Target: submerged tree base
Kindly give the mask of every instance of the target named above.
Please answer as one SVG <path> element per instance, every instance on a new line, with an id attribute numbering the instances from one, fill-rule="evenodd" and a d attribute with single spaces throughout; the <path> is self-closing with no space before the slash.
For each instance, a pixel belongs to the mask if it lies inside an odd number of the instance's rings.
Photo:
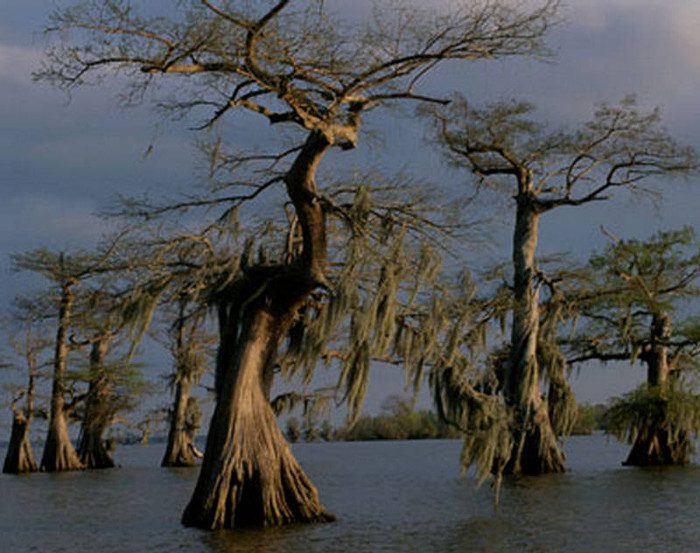
<path id="1" fill-rule="evenodd" d="M 524 438 L 520 447 L 516 446 L 510 459 L 503 470 L 503 474 L 540 475 L 562 473 L 566 472 L 565 457 L 553 433 L 549 432 L 544 434 L 537 426 L 533 432 L 529 432 Z"/>
<path id="2" fill-rule="evenodd" d="M 670 439 L 668 432 L 658 431 L 650 435 L 640 436 L 635 442 L 627 458 L 621 465 L 626 466 L 636 466 L 640 467 L 651 466 L 683 466 L 689 464 L 692 445 L 687 436 L 680 436 L 674 440 Z"/>
<path id="3" fill-rule="evenodd" d="M 14 415 L 12 427 L 11 436 L 3 467 L 3 473 L 10 474 L 15 474 L 37 472 L 38 468 L 29 438 L 29 424 L 26 418 Z"/>
<path id="4" fill-rule="evenodd" d="M 85 468 L 81 462 L 75 449 L 69 439 L 67 430 L 54 431 L 50 429 L 43 452 L 41 464 L 41 470 L 48 472 L 57 472 L 77 470 L 81 470 Z"/>
<path id="5" fill-rule="evenodd" d="M 700 395 L 670 387 L 665 389 L 644 384 L 637 389 L 615 400 L 604 416 L 604 427 L 618 438 L 634 445 L 627 458 L 622 464 L 626 466 L 675 466 L 688 464 L 694 445 L 692 437 L 700 431 Z"/>
<path id="6" fill-rule="evenodd" d="M 270 426 L 257 432 L 254 426 L 236 439 L 236 444 L 230 444 L 232 456 L 225 460 L 213 483 L 209 483 L 206 490 L 200 481 L 195 492 L 182 517 L 183 525 L 209 529 L 278 526 L 293 523 L 328 522 L 336 520 L 320 503 L 316 489 L 294 457 L 273 419 Z"/>
<path id="7" fill-rule="evenodd" d="M 81 441 L 78 453 L 82 464 L 87 469 L 103 469 L 114 468 L 116 465 L 110 452 L 101 436 L 92 436 L 84 435 Z"/>
<path id="8" fill-rule="evenodd" d="M 210 425 L 204 457 L 196 488 L 182 518 L 183 525 L 209 529 L 218 529 L 256 526 L 265 527 L 304 522 L 328 522 L 335 519 L 320 503 L 316 489 L 295 458 L 277 423 L 275 415 L 263 390 L 263 372 L 276 352 L 280 335 L 278 319 L 265 308 L 253 309 L 240 334 L 235 348 L 228 350 L 225 338 L 219 354 L 217 371 L 225 367 L 229 370 L 219 372 L 219 395 Z"/>
<path id="9" fill-rule="evenodd" d="M 169 441 L 165 454 L 161 462 L 161 466 L 173 468 L 182 467 L 191 467 L 196 466 L 198 459 L 202 459 L 203 455 L 195 446 L 186 433 L 182 432 L 180 436 L 171 442 Z"/>
<path id="10" fill-rule="evenodd" d="M 502 472 L 508 474 L 536 475 L 562 473 L 566 471 L 565 458 L 549 418 L 546 405 L 540 401 L 534 401 L 519 420 L 514 435 L 512 453 Z"/>

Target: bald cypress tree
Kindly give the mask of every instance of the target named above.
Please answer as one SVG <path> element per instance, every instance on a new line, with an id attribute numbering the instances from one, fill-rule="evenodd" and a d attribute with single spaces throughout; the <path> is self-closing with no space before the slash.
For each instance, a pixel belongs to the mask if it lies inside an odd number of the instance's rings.
<path id="1" fill-rule="evenodd" d="M 53 372 L 49 422 L 49 426 L 41 462 L 41 469 L 49 472 L 75 470 L 83 468 L 69 435 L 66 408 L 66 377 L 69 349 L 69 332 L 76 297 L 75 288 L 79 283 L 86 267 L 83 257 L 72 258 L 63 254 L 56 254 L 43 249 L 15 256 L 13 261 L 18 269 L 31 270 L 44 275 L 55 285 L 56 333 L 54 345 Z"/>
<path id="2" fill-rule="evenodd" d="M 604 105 L 599 107 L 590 121 L 577 130 L 570 132 L 551 132 L 531 117 L 533 106 L 516 102 L 495 104 L 484 109 L 474 108 L 458 97 L 446 111 L 431 110 L 439 139 L 451 164 L 472 172 L 478 185 L 492 187 L 512 193 L 515 215 L 511 246 L 513 285 L 513 300 L 510 343 L 499 392 L 511 414 L 512 451 L 504 459 L 496 460 L 494 470 L 502 466 L 505 473 L 539 474 L 564 471 L 564 460 L 541 388 L 548 367 L 540 366 L 543 356 L 537 353 L 542 343 L 541 312 L 541 289 L 550 280 L 537 263 L 540 218 L 555 209 L 580 206 L 607 199 L 615 190 L 626 189 L 634 193 L 643 193 L 642 183 L 652 178 L 687 174 L 696 167 L 695 153 L 689 148 L 676 144 L 660 125 L 658 109 L 646 113 L 637 108 L 633 98 L 626 98 L 618 106 Z M 560 357 L 548 356 L 548 362 L 557 363 L 555 374 L 560 373 Z M 481 448 L 491 456 L 494 448 Z"/>
<path id="3" fill-rule="evenodd" d="M 647 240 L 616 240 L 603 251 L 590 259 L 590 267 L 593 279 L 585 290 L 589 299 L 581 305 L 582 322 L 576 335 L 567 342 L 572 361 L 628 361 L 634 364 L 641 363 L 647 370 L 646 383 L 636 390 L 613 400 L 605 416 L 605 428 L 633 446 L 624 464 L 637 466 L 658 465 L 681 465 L 689 463 L 693 437 L 700 429 L 700 398 L 688 376 L 697 366 L 697 358 L 700 354 L 700 327 L 697 319 L 685 307 L 699 295 L 700 252 L 691 227 L 679 230 L 659 232 Z M 596 293 L 611 290 L 615 293 Z"/>
<path id="4" fill-rule="evenodd" d="M 11 338 L 12 346 L 16 353 L 23 358 L 27 380 L 26 387 L 19 389 L 12 401 L 11 407 L 13 416 L 11 433 L 3 466 L 3 473 L 13 474 L 35 472 L 39 470 L 30 439 L 30 433 L 31 425 L 37 411 L 36 400 L 37 381 L 44 364 L 41 358 L 42 351 L 46 349 L 50 344 L 42 335 L 40 330 L 42 315 L 39 307 L 33 302 L 25 298 L 17 298 L 14 317 L 21 330 Z M 21 407 L 17 405 L 21 399 L 25 404 Z"/>
<path id="5" fill-rule="evenodd" d="M 205 369 L 206 346 L 208 341 L 203 331 L 203 314 L 201 310 L 188 313 L 187 307 L 193 308 L 184 296 L 177 301 L 177 314 L 169 330 L 171 351 L 174 363 L 170 386 L 173 396 L 173 401 L 169 414 L 169 426 L 166 450 L 161 462 L 162 466 L 178 467 L 193 466 L 202 455 L 195 445 L 196 432 L 199 427 L 201 415 L 196 397 L 192 396 L 193 388 L 199 381 Z"/>
<path id="6" fill-rule="evenodd" d="M 50 472 L 85 469 L 70 438 L 68 415 L 76 406 L 77 401 L 67 402 L 68 390 L 67 374 L 70 351 L 80 346 L 71 335 L 71 330 L 80 314 L 81 289 L 92 279 L 118 270 L 122 271 L 130 266 L 130 261 L 120 257 L 121 234 L 101 242 L 94 251 L 54 252 L 44 248 L 11 256 L 14 270 L 30 271 L 43 276 L 50 284 L 46 301 L 48 313 L 56 322 L 53 363 L 52 386 L 48 430 L 41 463 L 41 469 Z"/>
<path id="7" fill-rule="evenodd" d="M 265 182 L 245 182 L 250 191 L 223 198 L 190 200 L 184 203 L 205 205 L 228 200 L 234 206 L 280 184 L 293 211 L 301 251 L 282 262 L 242 266 L 215 295 L 220 339 L 216 375 L 217 404 L 210 425 L 205 455 L 197 486 L 182 518 L 185 524 L 209 529 L 253 525 L 263 526 L 333 519 L 319 501 L 315 488 L 292 455 L 278 427 L 264 390 L 265 370 L 274 363 L 279 346 L 313 293 L 331 287 L 328 275 L 327 205 L 316 181 L 317 170 L 330 150 L 355 148 L 363 117 L 370 109 L 399 101 L 429 102 L 437 100 L 415 90 L 421 79 L 443 59 L 475 60 L 541 52 L 541 40 L 554 15 L 556 3 L 548 1 L 535 9 L 519 11 L 506 2 L 457 4 L 452 12 L 438 15 L 426 11 L 378 9 L 365 26 L 350 27 L 334 16 L 323 1 L 293 2 L 282 0 L 252 4 L 244 2 L 182 2 L 173 12 L 154 18 L 139 14 L 127 3 L 104 1 L 86 3 L 55 13 L 51 27 L 72 38 L 52 49 L 42 77 L 68 87 L 81 84 L 91 75 L 106 69 L 122 70 L 137 91 L 169 76 L 188 85 L 174 88 L 177 97 L 169 106 L 179 111 L 203 107 L 215 109 L 201 127 L 210 128 L 236 112 L 247 111 L 274 125 L 291 126 L 301 133 L 297 144 L 278 153 L 252 156 L 258 161 L 271 161 L 277 173 Z M 351 394 L 358 392 L 355 377 L 367 372 L 363 349 L 345 374 Z M 213 167 L 238 168 L 242 157 L 231 166 L 214 151 Z"/>

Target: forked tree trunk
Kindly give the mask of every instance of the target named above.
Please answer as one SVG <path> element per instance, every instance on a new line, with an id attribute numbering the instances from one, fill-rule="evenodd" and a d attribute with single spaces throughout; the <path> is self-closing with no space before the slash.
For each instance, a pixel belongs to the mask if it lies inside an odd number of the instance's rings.
<path id="1" fill-rule="evenodd" d="M 41 462 L 41 469 L 50 472 L 77 470 L 84 468 L 69 437 L 67 417 L 65 410 L 65 377 L 68 353 L 67 336 L 71 318 L 74 299 L 72 288 L 76 283 L 73 279 L 63 283 L 60 305 L 54 359 L 54 368 L 49 426 Z"/>
<path id="2" fill-rule="evenodd" d="M 689 462 L 692 449 L 691 437 L 671 427 L 667 414 L 668 407 L 663 398 L 664 393 L 670 385 L 670 368 L 668 356 L 668 342 L 671 336 L 672 327 L 670 318 L 665 312 L 653 317 L 651 328 L 651 342 L 650 351 L 643 356 L 647 366 L 647 384 L 650 389 L 660 391 L 659 405 L 653 406 L 650 410 L 657 416 L 650 416 L 645 427 L 641 428 L 629 454 L 623 465 L 630 466 L 684 465 Z"/>
<path id="3" fill-rule="evenodd" d="M 90 358 L 90 370 L 91 376 L 79 441 L 78 449 L 79 459 L 87 469 L 103 469 L 115 467 L 114 460 L 104 439 L 104 434 L 109 426 L 112 417 L 111 406 L 111 392 L 109 382 L 105 370 L 105 361 L 111 337 L 105 334 L 96 339 L 92 346 Z"/>
<path id="4" fill-rule="evenodd" d="M 505 376 L 505 400 L 514 412 L 513 452 L 505 467 L 504 473 L 538 474 L 564 472 L 564 456 L 560 449 L 549 416 L 546 403 L 543 399 L 540 384 L 541 375 L 537 357 L 537 350 L 540 312 L 539 307 L 539 290 L 540 284 L 537 280 L 535 261 L 538 233 L 539 215 L 529 193 L 520 193 L 517 198 L 516 222 L 513 239 L 514 301 L 511 340 L 511 353 Z"/>
<path id="5" fill-rule="evenodd" d="M 316 489 L 294 457 L 280 429 L 266 394 L 265 371 L 275 359 L 281 339 L 289 329 L 294 316 L 314 288 L 325 283 L 326 241 L 323 209 L 317 198 L 314 175 L 318 163 L 331 144 L 323 134 L 312 132 L 284 180 L 302 227 L 304 247 L 301 255 L 287 265 L 275 267 L 263 266 L 249 271 L 249 278 L 243 277 L 231 297 L 218 300 L 220 337 L 216 379 L 217 401 L 210 425 L 204 457 L 195 491 L 182 517 L 183 524 L 208 529 L 279 525 L 296 522 L 322 522 L 334 519 L 320 503 Z"/>
<path id="6" fill-rule="evenodd" d="M 30 327 L 27 334 L 26 351 L 28 373 L 28 383 L 26 393 L 26 400 L 24 413 L 12 404 L 13 420 L 11 434 L 3 466 L 3 472 L 9 474 L 36 472 L 38 469 L 30 439 L 30 428 L 34 412 L 34 400 L 37 365 L 35 349 L 32 340 Z"/>

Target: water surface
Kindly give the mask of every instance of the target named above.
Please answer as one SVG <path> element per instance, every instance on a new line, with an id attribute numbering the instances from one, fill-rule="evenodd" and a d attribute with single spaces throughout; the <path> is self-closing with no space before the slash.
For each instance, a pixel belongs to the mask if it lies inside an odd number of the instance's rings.
<path id="1" fill-rule="evenodd" d="M 461 444 L 457 441 L 372 442 L 299 444 L 293 449 L 318 488 L 324 505 L 339 518 L 335 524 L 300 525 L 279 529 L 211 533 L 182 527 L 178 520 L 193 488 L 198 469 L 162 469 L 158 467 L 163 445 L 121 447 L 116 458 L 123 467 L 117 470 L 19 476 L 0 475 L 0 549 L 3 553 L 46 552 L 162 553 L 291 552 L 461 551 L 502 553 L 529 552 L 700 552 L 700 467 L 640 470 L 619 466 L 628 448 L 600 435 L 570 438 L 566 448 L 570 473 L 505 481 L 499 510 L 494 513 L 489 485 L 476 490 L 474 479 L 459 477 L 458 457 Z"/>

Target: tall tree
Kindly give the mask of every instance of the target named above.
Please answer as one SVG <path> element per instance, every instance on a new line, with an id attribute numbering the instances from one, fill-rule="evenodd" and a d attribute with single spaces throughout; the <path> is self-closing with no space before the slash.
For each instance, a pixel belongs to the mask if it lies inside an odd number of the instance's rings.
<path id="1" fill-rule="evenodd" d="M 81 426 L 78 442 L 78 454 L 86 469 L 112 468 L 116 466 L 104 435 L 122 414 L 135 408 L 138 398 L 147 390 L 141 374 L 131 362 L 131 355 L 124 345 L 128 328 L 136 314 L 124 313 L 131 306 L 130 295 L 133 284 L 125 277 L 128 273 L 127 268 L 134 268 L 131 264 L 125 265 L 115 263 L 110 266 L 110 274 L 103 274 L 81 292 L 74 319 L 73 334 L 83 337 L 79 341 L 73 335 L 70 342 L 76 347 L 89 348 L 89 361 L 85 372 L 73 370 L 73 377 L 87 382 L 88 388 L 82 401 Z M 131 254 L 135 256 L 136 250 L 131 248 Z"/>
<path id="2" fill-rule="evenodd" d="M 110 405 L 115 399 L 114 392 L 111 388 L 106 369 L 106 360 L 110 344 L 114 337 L 111 333 L 102 333 L 91 340 L 89 366 L 89 387 L 87 393 L 78 444 L 78 455 L 85 468 L 92 469 L 111 468 L 115 466 L 113 458 L 104 441 L 104 434 L 111 423 L 113 410 Z"/>
<path id="3" fill-rule="evenodd" d="M 298 464 L 277 425 L 263 388 L 264 372 L 276 357 L 278 346 L 314 290 L 329 288 L 325 203 L 315 180 L 319 165 L 331 148 L 354 149 L 363 114 L 373 107 L 401 100 L 427 102 L 435 100 L 416 91 L 419 81 L 441 61 L 451 59 L 474 60 L 541 52 L 541 40 L 554 15 L 556 2 L 546 1 L 538 8 L 519 11 L 507 2 L 459 3 L 453 11 L 439 15 L 416 9 L 376 10 L 375 18 L 362 27 L 343 24 L 321 0 L 213 3 L 208 0 L 182 2 L 174 13 L 159 17 L 140 16 L 129 3 L 107 0 L 82 3 L 53 15 L 52 26 L 64 35 L 73 31 L 73 41 L 61 43 L 49 53 L 49 61 L 41 76 L 68 87 L 83 83 L 90 75 L 107 68 L 122 69 L 138 91 L 146 88 L 157 76 L 180 75 L 186 85 L 173 90 L 177 97 L 169 106 L 179 110 L 212 106 L 214 111 L 202 127 L 209 128 L 229 113 L 248 111 L 275 125 L 290 124 L 303 132 L 299 144 L 281 153 L 254 157 L 288 164 L 265 183 L 256 183 L 251 191 L 226 198 L 234 206 L 282 183 L 295 214 L 302 242 L 301 252 L 282 264 L 261 264 L 245 267 L 216 298 L 221 343 L 217 359 L 217 402 L 210 426 L 205 455 L 196 488 L 183 516 L 184 525 L 213 528 L 332 520 L 318 498 L 316 489 Z M 221 202 L 221 197 L 196 203 Z"/>
<path id="4" fill-rule="evenodd" d="M 109 272 L 119 265 L 122 269 L 125 265 L 124 261 L 114 264 L 117 247 L 121 236 L 100 245 L 95 252 L 76 252 L 71 254 L 57 253 L 44 249 L 13 255 L 12 260 L 15 269 L 35 272 L 46 278 L 52 285 L 51 296 L 56 315 L 56 330 L 49 426 L 41 463 L 41 469 L 50 472 L 76 470 L 84 468 L 72 443 L 69 434 L 67 413 L 76 406 L 66 403 L 66 378 L 69 354 L 74 345 L 69 340 L 76 304 L 78 287 L 85 281 L 95 276 Z"/>
<path id="5" fill-rule="evenodd" d="M 70 258 L 43 250 L 15 256 L 13 260 L 17 268 L 40 272 L 49 278 L 59 288 L 56 333 L 54 345 L 53 374 L 49 426 L 40 467 L 48 472 L 81 469 L 82 465 L 69 436 L 65 397 L 65 382 L 69 350 L 68 338 L 75 299 L 74 288 L 78 285 L 83 274 L 83 267 L 76 269 Z"/>
<path id="6" fill-rule="evenodd" d="M 700 355 L 700 335 L 698 321 L 686 307 L 700 295 L 698 284 L 700 276 L 700 252 L 691 227 L 680 230 L 660 232 L 646 241 L 616 239 L 603 253 L 592 257 L 590 263 L 593 279 L 584 290 L 589 298 L 579 308 L 584 321 L 574 337 L 565 341 L 574 362 L 593 360 L 641 362 L 647 369 L 646 383 L 636 390 L 613 401 L 606 415 L 606 427 L 633 446 L 624 464 L 637 466 L 685 464 L 689 462 L 693 437 L 700 429 L 700 396 L 693 391 L 692 382 L 684 378 L 697 364 L 696 358 Z M 613 293 L 595 293 L 607 290 L 617 291 Z"/>
<path id="7" fill-rule="evenodd" d="M 575 132 L 550 132 L 531 118 L 532 106 L 524 103 L 500 103 L 482 110 L 471 108 L 463 98 L 457 98 L 446 111 L 432 110 L 439 140 L 453 165 L 471 170 L 481 185 L 493 185 L 514 195 L 515 219 L 512 239 L 513 303 L 509 354 L 502 380 L 502 396 L 511 414 L 512 449 L 503 467 L 505 473 L 537 474 L 564 471 L 564 459 L 541 391 L 542 379 L 550 367 L 541 367 L 537 347 L 541 340 L 541 287 L 549 280 L 538 265 L 536 255 L 541 217 L 554 209 L 587 204 L 607 199 L 614 190 L 624 188 L 634 193 L 644 192 L 642 183 L 652 178 L 688 174 L 696 165 L 694 153 L 690 148 L 679 146 L 660 126 L 658 109 L 645 114 L 637 108 L 633 98 L 626 98 L 617 106 L 603 105 L 596 111 L 592 120 Z M 496 462 L 481 465 L 501 466 L 503 460 L 491 459 Z M 494 449 L 486 447 L 482 451 L 493 457 Z"/>

